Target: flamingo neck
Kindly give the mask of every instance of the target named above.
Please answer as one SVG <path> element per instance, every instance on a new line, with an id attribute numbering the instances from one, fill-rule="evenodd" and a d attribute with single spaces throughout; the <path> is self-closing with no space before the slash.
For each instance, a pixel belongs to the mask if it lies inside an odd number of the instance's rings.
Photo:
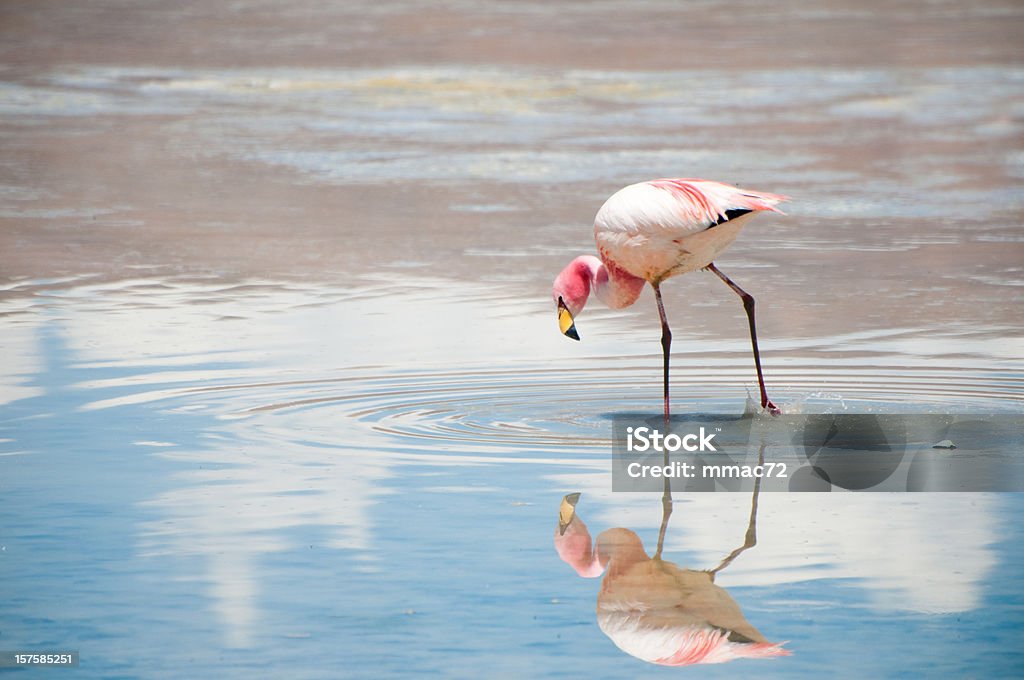
<path id="1" fill-rule="evenodd" d="M 600 561 L 594 549 L 591 536 L 587 527 L 581 518 L 575 515 L 563 532 L 556 530 L 554 538 L 555 546 L 560 558 L 574 569 L 581 576 L 587 578 L 596 578 L 601 576 L 604 570 L 604 566 Z"/>
<path id="2" fill-rule="evenodd" d="M 570 266 L 581 281 L 585 283 L 588 292 L 592 292 L 604 305 L 612 309 L 619 309 L 632 305 L 639 296 L 645 283 L 644 279 L 632 275 L 608 261 L 603 262 L 595 256 L 584 255 L 576 258 Z"/>
<path id="3" fill-rule="evenodd" d="M 608 574 L 606 581 L 619 577 L 635 565 L 642 562 L 650 562 L 651 559 L 644 549 L 642 542 L 635 532 L 622 528 L 612 528 L 601 533 L 596 540 L 594 550 L 600 563 L 608 568 Z"/>

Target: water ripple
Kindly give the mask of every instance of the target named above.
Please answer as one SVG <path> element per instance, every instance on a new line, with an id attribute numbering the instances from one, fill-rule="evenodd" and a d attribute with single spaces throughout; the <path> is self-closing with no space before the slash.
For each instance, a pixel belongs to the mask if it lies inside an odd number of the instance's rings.
<path id="1" fill-rule="evenodd" d="M 209 386 L 156 390 L 120 397 L 129 401 L 172 400 L 181 409 L 197 402 L 223 420 L 256 419 L 269 426 L 281 425 L 281 432 L 326 445 L 382 450 L 384 441 L 394 450 L 430 448 L 438 452 L 462 451 L 535 454 L 538 450 L 569 449 L 591 451 L 609 445 L 610 419 L 616 412 L 660 409 L 660 376 L 653 361 L 640 363 L 632 356 L 629 361 L 603 360 L 597 364 L 556 369 L 534 367 L 509 370 L 423 371 L 390 372 L 378 367 L 342 371 L 332 377 L 240 382 Z M 881 365 L 868 369 L 854 362 L 842 363 L 790 358 L 769 374 L 773 396 L 789 412 L 983 412 L 1016 410 L 1024 406 L 1024 377 L 995 367 L 954 369 Z M 739 413 L 748 407 L 754 386 L 747 357 L 735 356 L 712 367 L 690 357 L 673 369 L 673 411 Z"/>

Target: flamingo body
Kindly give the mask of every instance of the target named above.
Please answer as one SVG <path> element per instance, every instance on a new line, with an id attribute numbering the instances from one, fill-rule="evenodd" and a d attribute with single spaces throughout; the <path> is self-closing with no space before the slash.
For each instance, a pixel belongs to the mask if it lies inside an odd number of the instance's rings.
<path id="1" fill-rule="evenodd" d="M 733 242 L 752 215 L 761 210 L 779 211 L 773 206 L 785 198 L 779 195 L 747 191 L 713 181 L 689 179 L 668 179 L 630 185 L 613 194 L 599 210 L 595 219 L 595 238 L 601 258 L 606 267 L 613 266 L 653 284 L 670 277 L 706 267 Z"/>

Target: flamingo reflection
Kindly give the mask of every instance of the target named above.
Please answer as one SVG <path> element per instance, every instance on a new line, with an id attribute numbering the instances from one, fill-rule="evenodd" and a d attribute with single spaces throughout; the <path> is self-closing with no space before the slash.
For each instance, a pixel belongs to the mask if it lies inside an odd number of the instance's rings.
<path id="1" fill-rule="evenodd" d="M 655 557 L 649 557 L 638 535 L 627 528 L 612 528 L 601 533 L 593 543 L 585 523 L 575 511 L 580 493 L 567 494 L 562 500 L 555 537 L 555 547 L 561 559 L 573 567 L 580 576 L 594 578 L 604 575 L 597 601 L 597 622 L 602 631 L 624 652 L 647 662 L 670 666 L 725 662 L 741 658 L 764 658 L 790 655 L 782 643 L 770 643 L 744 616 L 738 604 L 725 590 L 714 583 L 715 576 L 745 550 L 756 544 L 757 490 L 755 486 L 750 517 L 744 543 L 712 570 L 683 569 L 661 558 L 662 534 Z M 663 524 L 667 523 L 668 508 L 666 504 Z"/>

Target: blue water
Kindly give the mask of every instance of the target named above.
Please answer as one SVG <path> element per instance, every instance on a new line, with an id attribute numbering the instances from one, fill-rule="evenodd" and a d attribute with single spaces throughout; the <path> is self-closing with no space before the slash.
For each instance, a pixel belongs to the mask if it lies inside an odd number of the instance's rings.
<path id="1" fill-rule="evenodd" d="M 441 675 L 452 677 L 640 676 L 680 672 L 648 665 L 619 651 L 599 630 L 593 613 L 599 582 L 580 578 L 557 558 L 552 541 L 561 496 L 582 490 L 579 511 L 595 532 L 620 525 L 638 532 L 652 553 L 662 509 L 657 494 L 614 494 L 609 490 L 610 414 L 622 402 L 653 409 L 658 405 L 657 363 L 644 354 L 565 359 L 562 372 L 528 357 L 537 350 L 524 347 L 500 370 L 465 355 L 465 363 L 413 367 L 412 348 L 377 367 L 358 361 L 361 354 L 387 354 L 373 337 L 348 344 L 350 366 L 339 366 L 331 338 L 361 316 L 364 291 L 276 284 L 230 287 L 172 279 L 51 288 L 7 322 L 23 365 L 9 383 L 22 391 L 2 408 L 2 587 L 6 608 L 0 638 L 8 648 L 79 650 L 81 676 L 156 677 L 263 674 L 303 677 Z M 761 494 L 757 542 L 717 579 L 770 641 L 785 642 L 793 656 L 699 668 L 710 676 L 746 671 L 769 675 L 1013 674 L 1023 661 L 1017 640 L 1021 618 L 1021 494 Z M 783 408 L 935 408 L 957 397 L 961 409 L 1013 411 L 1020 379 L 979 363 L 950 374 L 973 392 L 931 390 L 937 379 L 927 370 L 886 388 L 823 395 L 812 391 L 823 375 L 792 349 Z M 742 542 L 750 498 L 739 493 L 677 498 L 664 557 L 684 567 L 708 570 Z M 677 363 L 676 408 L 742 412 L 750 380 L 747 357 L 738 352 L 710 377 L 684 353 Z M 486 319 L 487 304 L 466 287 L 456 294 L 458 309 Z M 307 318 L 324 319 L 322 330 L 276 343 L 278 328 L 299 329 Z M 314 311 L 290 303 L 298 297 L 328 300 Z M 154 312 L 130 309 L 140 288 Z M 387 302 L 397 316 L 424 301 Z M 191 321 L 180 337 L 168 329 L 180 317 Z M 861 382 L 887 371 L 856 369 Z M 496 338 L 505 320 L 488 320 Z M 233 319 L 230 309 L 245 309 L 247 320 Z M 495 344 L 523 344 L 515 334 Z M 443 295 L 432 314 L 446 314 Z"/>

